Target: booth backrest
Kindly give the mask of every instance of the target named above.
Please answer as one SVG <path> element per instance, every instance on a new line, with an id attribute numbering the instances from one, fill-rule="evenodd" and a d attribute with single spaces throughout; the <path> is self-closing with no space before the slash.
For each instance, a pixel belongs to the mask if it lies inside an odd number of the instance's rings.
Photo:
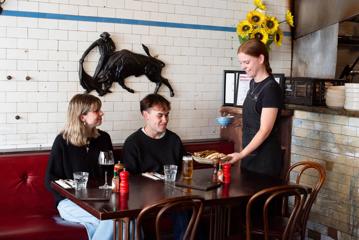
<path id="1" fill-rule="evenodd" d="M 0 174 L 1 178 L 0 185 L 0 192 L 2 196 L 0 199 L 1 214 L 13 214 L 17 212 L 25 212 L 29 214 L 48 214 L 50 215 L 56 212 L 54 200 L 52 194 L 45 189 L 44 180 L 49 153 L 49 152 L 42 153 L 10 154 L 0 155 Z"/>

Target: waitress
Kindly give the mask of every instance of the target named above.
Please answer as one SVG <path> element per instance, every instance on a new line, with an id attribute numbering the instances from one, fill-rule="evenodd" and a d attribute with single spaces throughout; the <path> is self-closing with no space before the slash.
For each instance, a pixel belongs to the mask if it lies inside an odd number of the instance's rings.
<path id="1" fill-rule="evenodd" d="M 256 39 L 251 39 L 242 44 L 239 48 L 237 53 L 240 65 L 247 75 L 252 78 L 248 92 L 243 105 L 243 128 L 242 143 L 243 151 L 237 152 L 227 155 L 231 157 L 230 163 L 241 161 L 241 168 L 250 171 L 276 177 L 280 177 L 282 169 L 282 158 L 280 142 L 278 136 L 280 112 L 283 105 L 283 97 L 281 89 L 278 83 L 274 79 L 269 62 L 269 55 L 266 46 L 260 41 Z"/>

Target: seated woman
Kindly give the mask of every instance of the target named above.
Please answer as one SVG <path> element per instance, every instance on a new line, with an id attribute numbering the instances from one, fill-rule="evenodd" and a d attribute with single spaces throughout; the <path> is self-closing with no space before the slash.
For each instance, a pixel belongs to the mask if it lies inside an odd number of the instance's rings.
<path id="1" fill-rule="evenodd" d="M 57 208 L 61 217 L 65 220 L 82 224 L 86 227 L 89 239 L 113 239 L 113 220 L 100 220 L 95 217 L 68 199 L 64 198 L 52 189 L 50 185 L 51 181 L 59 179 L 73 179 L 73 172 L 80 171 L 89 172 L 89 179 L 99 179 L 101 176 L 98 161 L 99 151 L 112 150 L 112 142 L 110 136 L 105 132 L 96 128 L 101 125 L 103 113 L 101 110 L 101 102 L 99 98 L 88 94 L 77 94 L 71 100 L 68 107 L 67 118 L 67 122 L 63 131 L 56 137 L 52 147 L 48 163 L 45 182 L 46 186 L 55 196 Z"/>

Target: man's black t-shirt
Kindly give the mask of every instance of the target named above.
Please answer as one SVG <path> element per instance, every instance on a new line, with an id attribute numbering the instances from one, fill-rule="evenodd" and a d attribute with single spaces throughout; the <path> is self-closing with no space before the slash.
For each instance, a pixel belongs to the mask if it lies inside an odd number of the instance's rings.
<path id="1" fill-rule="evenodd" d="M 129 136 L 126 140 L 123 147 L 123 160 L 126 170 L 133 174 L 137 174 L 145 172 L 163 172 L 163 166 L 167 164 L 176 164 L 180 169 L 182 157 L 184 153 L 184 149 L 181 140 L 178 135 L 171 131 L 167 129 L 164 136 L 158 139 L 154 139 L 148 136 L 140 129 Z"/>

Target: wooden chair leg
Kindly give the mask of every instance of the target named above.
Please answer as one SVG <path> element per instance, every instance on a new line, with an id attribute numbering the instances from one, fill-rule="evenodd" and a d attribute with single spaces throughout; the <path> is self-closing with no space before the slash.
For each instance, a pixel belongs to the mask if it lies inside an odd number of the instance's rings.
<path id="1" fill-rule="evenodd" d="M 128 218 L 124 218 L 120 219 L 117 219 L 113 221 L 114 223 L 114 230 L 113 239 L 116 240 L 116 239 L 121 240 L 129 240 L 131 236 L 131 239 L 133 240 L 134 239 L 135 233 L 130 234 L 130 219 Z"/>
<path id="2" fill-rule="evenodd" d="M 117 219 L 114 219 L 113 222 L 113 240 L 114 240 L 118 239 L 116 238 L 117 230 Z"/>

